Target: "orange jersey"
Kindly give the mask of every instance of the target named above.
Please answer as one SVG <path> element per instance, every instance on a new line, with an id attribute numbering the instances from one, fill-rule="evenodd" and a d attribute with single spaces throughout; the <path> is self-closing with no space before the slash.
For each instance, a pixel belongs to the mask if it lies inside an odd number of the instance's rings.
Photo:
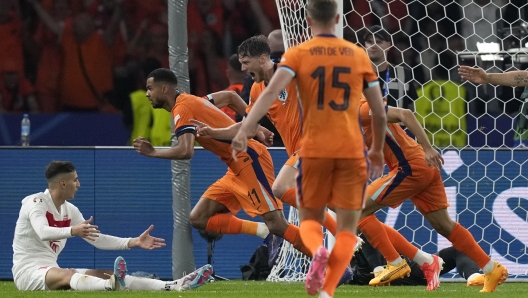
<path id="1" fill-rule="evenodd" d="M 299 149 L 299 143 L 301 128 L 300 118 L 296 86 L 294 82 L 292 82 L 281 92 L 270 108 L 267 115 L 278 131 L 281 137 L 287 152 L 288 156 L 290 156 Z M 248 114 L 259 96 L 264 90 L 266 86 L 263 80 L 262 82 L 253 84 L 250 93 L 250 102 L 246 109 L 246 114 Z"/>
<path id="2" fill-rule="evenodd" d="M 320 35 L 287 51 L 283 56 L 280 67 L 290 72 L 294 77 L 298 92 L 302 124 L 300 156 L 316 158 L 365 158 L 365 146 L 358 117 L 359 98 L 364 88 L 378 84 L 378 79 L 373 69 L 365 50 L 349 42 L 331 35 Z"/>
<path id="3" fill-rule="evenodd" d="M 177 137 L 185 133 L 195 133 L 196 129 L 194 125 L 190 120 L 194 119 L 207 124 L 213 128 L 223 128 L 228 127 L 235 123 L 230 117 L 221 111 L 205 97 L 201 98 L 196 96 L 184 93 L 180 93 L 176 99 L 176 103 L 172 110 L 172 115 L 175 123 L 174 130 Z M 250 156 L 252 152 L 260 152 L 263 148 L 265 151 L 265 146 L 254 140 L 248 140 L 248 153 L 238 153 L 236 162 L 232 157 L 232 151 L 230 141 L 212 139 L 208 138 L 197 137 L 196 139 L 201 146 L 220 157 L 221 160 L 226 163 L 233 172 L 237 173 L 247 165 L 251 165 L 252 159 Z"/>
<path id="4" fill-rule="evenodd" d="M 402 129 L 399 123 L 387 123 L 385 139 L 385 143 L 383 149 L 385 162 L 391 171 L 393 168 L 409 166 L 409 161 L 416 159 L 425 159 L 425 154 L 423 148 Z M 372 140 L 371 115 L 369 106 L 366 100 L 362 99 L 360 102 L 360 116 L 367 146 L 370 148 Z M 387 105 L 385 109 L 389 109 Z"/>

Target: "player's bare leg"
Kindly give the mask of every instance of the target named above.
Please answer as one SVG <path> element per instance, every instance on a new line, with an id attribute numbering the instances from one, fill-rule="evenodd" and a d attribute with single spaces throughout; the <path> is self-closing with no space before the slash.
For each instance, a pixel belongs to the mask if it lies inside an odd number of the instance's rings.
<path id="1" fill-rule="evenodd" d="M 47 271 L 45 279 L 47 287 L 51 290 L 55 290 L 72 289 L 82 291 L 90 291 L 97 290 L 101 291 L 108 290 L 114 290 L 108 278 L 113 275 L 113 270 L 87 270 L 83 273 L 79 273 L 74 269 L 52 268 Z"/>
<path id="2" fill-rule="evenodd" d="M 440 234 L 448 239 L 457 250 L 465 254 L 473 260 L 483 271 L 485 275 L 484 287 L 480 292 L 493 292 L 499 284 L 503 283 L 508 278 L 508 272 L 506 268 L 498 263 L 493 261 L 482 249 L 477 243 L 470 232 L 458 223 L 454 222 L 449 216 L 447 209 L 441 209 L 436 211 L 430 212 L 424 215 L 434 229 Z"/>
<path id="3" fill-rule="evenodd" d="M 269 234 L 268 229 L 265 224 L 246 220 L 242 220 L 231 214 L 229 209 L 225 205 L 209 199 L 201 198 L 191 212 L 190 217 L 191 226 L 197 229 L 214 232 L 222 234 L 244 234 L 255 235 L 264 238 Z"/>
<path id="4" fill-rule="evenodd" d="M 272 190 L 273 194 L 283 202 L 293 207 L 297 208 L 296 195 L 296 185 L 295 178 L 297 174 L 297 169 L 289 165 L 285 164 L 281 169 L 278 174 L 272 186 Z M 323 225 L 331 234 L 335 236 L 337 226 L 336 221 L 327 211 Z"/>
<path id="5" fill-rule="evenodd" d="M 268 228 L 270 233 L 281 237 L 292 244 L 294 247 L 305 254 L 310 257 L 312 256 L 311 252 L 306 248 L 301 239 L 299 231 L 299 227 L 292 224 L 287 221 L 282 210 L 276 210 L 274 211 L 268 212 L 262 215 L 261 216 L 264 222 Z"/>

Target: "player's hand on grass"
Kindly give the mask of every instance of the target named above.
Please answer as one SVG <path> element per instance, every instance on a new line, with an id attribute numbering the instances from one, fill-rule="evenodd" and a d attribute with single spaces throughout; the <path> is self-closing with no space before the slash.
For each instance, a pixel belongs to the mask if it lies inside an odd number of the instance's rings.
<path id="1" fill-rule="evenodd" d="M 425 160 L 428 165 L 428 166 L 433 167 L 440 171 L 444 162 L 444 160 L 440 153 L 433 148 L 434 147 L 430 147 L 428 148 L 424 148 L 425 156 Z"/>
<path id="2" fill-rule="evenodd" d="M 189 120 L 195 125 L 196 129 L 196 136 L 198 137 L 211 138 L 211 134 L 213 129 L 206 124 L 200 121 L 193 119 Z"/>
<path id="3" fill-rule="evenodd" d="M 256 135 L 257 140 L 258 140 L 264 144 L 265 146 L 269 147 L 274 144 L 273 143 L 274 133 L 265 128 L 261 126 L 260 125 Z"/>
<path id="4" fill-rule="evenodd" d="M 481 68 L 475 68 L 467 66 L 460 66 L 458 70 L 459 75 L 460 75 L 463 80 L 467 80 L 474 83 L 479 84 L 485 84 L 489 83 L 489 75 Z"/>
<path id="5" fill-rule="evenodd" d="M 154 229 L 154 225 L 150 225 L 150 227 L 139 236 L 130 240 L 128 246 L 131 248 L 135 247 L 139 247 L 147 250 L 151 250 L 159 248 L 166 246 L 165 241 L 165 239 L 150 236 L 150 232 Z"/>
<path id="6" fill-rule="evenodd" d="M 79 224 L 71 227 L 71 234 L 72 236 L 76 236 L 87 239 L 93 241 L 95 241 L 96 237 L 99 237 L 100 231 L 96 229 L 99 227 L 90 223 L 94 220 L 92 215 L 88 220 L 86 220 Z"/>
<path id="7" fill-rule="evenodd" d="M 142 137 L 138 137 L 140 138 L 136 138 L 133 142 L 134 149 L 139 153 L 146 156 L 153 156 L 154 153 L 156 149 L 153 146 L 148 140 Z"/>
<path id="8" fill-rule="evenodd" d="M 370 163 L 370 178 L 372 179 L 376 179 L 380 177 L 383 173 L 384 161 L 384 156 L 382 151 L 380 149 L 379 151 L 369 150 L 368 155 L 368 156 Z"/>

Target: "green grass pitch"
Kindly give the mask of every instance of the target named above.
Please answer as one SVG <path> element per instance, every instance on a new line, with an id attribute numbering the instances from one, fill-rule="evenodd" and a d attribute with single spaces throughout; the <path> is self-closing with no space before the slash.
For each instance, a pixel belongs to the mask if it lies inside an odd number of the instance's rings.
<path id="1" fill-rule="evenodd" d="M 12 298 L 25 297 L 53 298 L 62 297 L 121 297 L 125 298 L 162 297 L 174 297 L 178 298 L 193 297 L 230 298 L 249 298 L 304 297 L 311 297 L 305 292 L 303 283 L 276 283 L 257 281 L 247 281 L 236 280 L 210 283 L 192 291 L 180 293 L 176 292 L 157 292 L 135 291 L 111 292 L 77 292 L 73 291 L 21 292 L 16 289 L 13 282 L 5 281 L 0 281 L 0 297 Z M 480 288 L 468 288 L 465 283 L 442 283 L 438 290 L 431 292 L 427 292 L 424 286 L 399 286 L 377 287 L 344 285 L 338 288 L 334 297 L 364 297 L 368 298 L 387 297 L 447 297 L 451 298 L 460 297 L 468 298 L 473 297 L 506 297 L 511 298 L 528 296 L 528 283 L 506 283 L 498 287 L 494 293 L 479 293 Z"/>

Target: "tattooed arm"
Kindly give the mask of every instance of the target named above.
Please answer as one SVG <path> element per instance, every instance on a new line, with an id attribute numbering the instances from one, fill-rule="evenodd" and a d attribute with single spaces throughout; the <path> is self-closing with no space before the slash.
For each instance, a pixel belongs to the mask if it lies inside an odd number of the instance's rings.
<path id="1" fill-rule="evenodd" d="M 486 73 L 483 69 L 479 68 L 474 68 L 467 66 L 461 66 L 458 71 L 462 78 L 462 79 L 470 81 L 477 84 L 491 84 L 505 86 L 517 87 L 521 87 L 528 86 L 528 71 L 513 71 L 502 73 L 494 73 L 490 74 Z"/>

